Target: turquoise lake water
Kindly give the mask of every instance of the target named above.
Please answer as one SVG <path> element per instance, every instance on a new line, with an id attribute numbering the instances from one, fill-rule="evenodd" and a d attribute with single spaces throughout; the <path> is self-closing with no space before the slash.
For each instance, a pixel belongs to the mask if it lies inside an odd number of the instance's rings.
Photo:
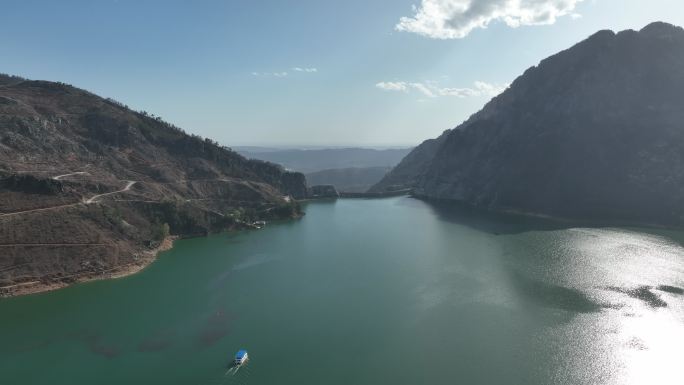
<path id="1" fill-rule="evenodd" d="M 265 229 L 182 240 L 141 273 L 120 279 L 87 283 L 50 293 L 0 300 L 0 384 L 345 384 L 681 384 L 684 373 L 681 363 L 684 335 L 684 232 L 627 228 L 596 228 L 485 214 L 454 208 L 442 208 L 407 197 L 363 200 L 350 199 L 306 204 L 303 219 L 267 225 Z M 235 373 L 227 373 L 229 360 L 240 347 L 248 350 L 251 360 Z"/>

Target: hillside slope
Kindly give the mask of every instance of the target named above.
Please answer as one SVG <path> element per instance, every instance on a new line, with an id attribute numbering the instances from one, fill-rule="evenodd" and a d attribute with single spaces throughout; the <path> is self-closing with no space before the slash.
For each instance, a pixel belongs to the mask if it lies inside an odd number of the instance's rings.
<path id="1" fill-rule="evenodd" d="M 571 48 L 544 60 L 514 81 L 508 90 L 491 101 L 480 111 L 447 135 L 426 162 L 425 170 L 400 180 L 413 186 L 417 195 L 432 199 L 454 200 L 494 210 L 533 213 L 572 218 L 681 226 L 684 222 L 684 29 L 663 23 L 652 23 L 640 31 L 601 31 Z M 397 174 L 416 164 L 403 162 L 391 174 Z"/>
<path id="2" fill-rule="evenodd" d="M 150 261 L 166 235 L 190 236 L 242 225 L 257 218 L 290 217 L 299 215 L 298 205 L 285 196 L 300 198 L 306 194 L 304 174 L 287 172 L 279 166 L 261 161 L 249 160 L 209 140 L 190 135 L 158 118 L 133 111 L 118 103 L 65 84 L 30 80 L 0 75 L 0 251 L 0 295 L 40 290 L 98 276 L 119 274 L 140 268 Z"/>

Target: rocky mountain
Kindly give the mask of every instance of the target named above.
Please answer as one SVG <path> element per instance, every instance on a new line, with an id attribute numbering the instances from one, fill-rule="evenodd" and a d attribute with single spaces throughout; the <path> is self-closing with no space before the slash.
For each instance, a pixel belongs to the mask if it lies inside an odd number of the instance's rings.
<path id="1" fill-rule="evenodd" d="M 210 140 L 187 134 L 178 128 L 144 112 L 136 112 L 117 102 L 65 84 L 0 75 L 0 251 L 0 295 L 45 289 L 95 277 L 116 275 L 145 266 L 169 234 L 181 236 L 201 235 L 227 228 L 245 226 L 257 219 L 291 217 L 301 214 L 295 199 L 306 196 L 306 184 L 304 174 L 285 171 L 282 167 L 264 161 L 250 160 Z"/>
<path id="2" fill-rule="evenodd" d="M 653 23 L 639 31 L 601 31 L 571 48 L 546 59 L 517 78 L 507 90 L 462 124 L 433 142 L 426 142 L 405 158 L 375 189 L 400 184 L 413 186 L 415 194 L 431 199 L 453 200 L 494 210 L 533 213 L 570 218 L 681 226 L 684 222 L 684 29 L 663 23 Z"/>

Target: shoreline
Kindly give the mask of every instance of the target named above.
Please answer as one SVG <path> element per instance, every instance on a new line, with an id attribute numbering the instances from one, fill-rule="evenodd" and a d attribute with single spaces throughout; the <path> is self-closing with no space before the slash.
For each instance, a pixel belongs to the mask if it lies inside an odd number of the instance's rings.
<path id="1" fill-rule="evenodd" d="M 169 235 L 154 249 L 140 251 L 135 261 L 98 272 L 77 273 L 69 276 L 60 277 L 58 281 L 44 282 L 40 280 L 18 283 L 12 285 L 0 287 L 0 300 L 4 299 L 49 292 L 82 283 L 100 280 L 124 278 L 140 272 L 156 261 L 160 253 L 172 249 L 176 240 L 186 238 L 178 235 Z M 569 218 L 512 209 L 492 209 L 466 203 L 458 200 L 434 198 L 428 196 L 403 192 L 403 194 L 379 196 L 368 196 L 363 198 L 383 198 L 404 196 L 434 204 L 452 206 L 459 206 L 478 211 L 484 214 L 494 214 L 534 219 L 577 226 L 616 227 L 630 227 L 677 231 L 683 228 L 653 223 L 644 223 L 620 221 L 603 221 Z M 259 229 L 251 224 L 243 223 L 239 226 L 225 229 L 229 232 L 239 230 Z M 303 203 L 313 201 L 328 200 L 319 198 L 299 200 L 297 201 Z M 303 212 L 291 219 L 298 219 L 306 214 Z M 358 197 L 341 196 L 340 198 L 353 199 Z"/>
<path id="2" fill-rule="evenodd" d="M 172 249 L 176 240 L 187 238 L 192 238 L 204 235 L 172 235 L 168 236 L 155 248 L 151 250 L 143 250 L 139 252 L 138 259 L 129 263 L 98 272 L 77 273 L 69 276 L 61 277 L 59 281 L 49 282 L 44 282 L 39 280 L 19 283 L 7 286 L 0 287 L 0 300 L 4 299 L 49 292 L 61 289 L 81 283 L 109 279 L 117 279 L 126 277 L 137 273 L 145 269 L 157 260 L 159 254 L 165 251 Z M 221 230 L 229 232 L 244 230 L 253 230 L 261 228 L 248 223 L 239 223 L 234 226 Z M 304 216 L 306 212 L 302 212 L 297 215 L 288 219 L 298 219 Z M 64 281 L 66 278 L 69 282 Z"/>
<path id="3" fill-rule="evenodd" d="M 126 277 L 137 273 L 143 270 L 156 261 L 160 253 L 167 251 L 173 248 L 175 241 L 181 238 L 180 236 L 167 236 L 155 249 L 142 251 L 136 261 L 126 264 L 114 267 L 100 272 L 90 272 L 61 277 L 60 281 L 51 282 L 33 281 L 0 287 L 0 299 L 16 297 L 49 292 L 68 287 L 76 284 L 108 279 L 117 279 Z M 64 279 L 69 279 L 74 278 L 69 282 L 65 282 Z"/>
<path id="4" fill-rule="evenodd" d="M 404 189 L 400 190 L 385 192 L 339 192 L 340 198 L 384 198 L 402 196 L 406 195 L 410 195 L 412 189 Z"/>

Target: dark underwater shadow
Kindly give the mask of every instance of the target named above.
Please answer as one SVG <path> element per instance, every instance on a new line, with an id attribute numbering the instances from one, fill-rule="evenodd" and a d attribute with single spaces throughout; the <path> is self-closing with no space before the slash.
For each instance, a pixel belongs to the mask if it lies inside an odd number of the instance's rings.
<path id="1" fill-rule="evenodd" d="M 613 305 L 601 303 L 595 300 L 580 290 L 559 285 L 549 282 L 534 279 L 516 270 L 509 271 L 509 277 L 513 287 L 524 298 L 535 305 L 547 308 L 552 308 L 567 311 L 573 313 L 593 313 L 601 311 L 604 308 L 611 308 Z"/>

